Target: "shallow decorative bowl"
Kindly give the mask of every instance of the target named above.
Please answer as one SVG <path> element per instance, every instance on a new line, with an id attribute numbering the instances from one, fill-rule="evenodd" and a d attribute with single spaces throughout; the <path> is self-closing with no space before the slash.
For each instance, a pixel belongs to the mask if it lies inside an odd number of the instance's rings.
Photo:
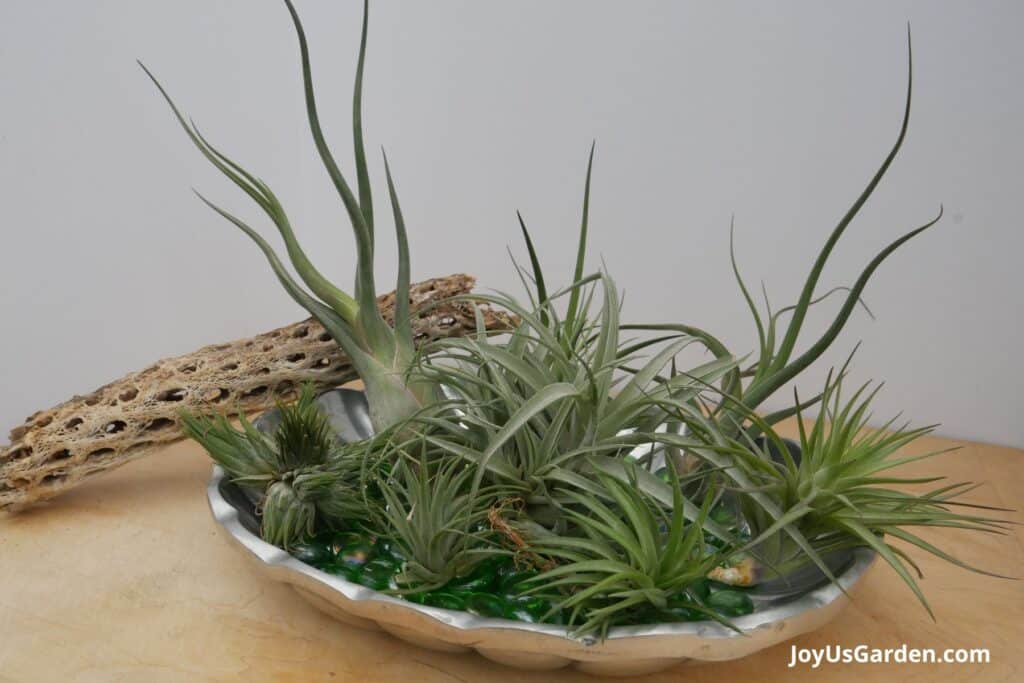
<path id="1" fill-rule="evenodd" d="M 210 508 L 219 528 L 255 569 L 269 579 L 289 584 L 309 603 L 341 621 L 364 629 L 383 630 L 409 643 L 429 649 L 458 653 L 474 650 L 490 660 L 521 669 L 547 670 L 570 666 L 588 673 L 611 676 L 650 673 L 689 661 L 720 661 L 740 658 L 818 628 L 836 617 L 850 600 L 838 586 L 827 582 L 812 590 L 787 599 L 777 595 L 751 595 L 758 609 L 750 615 L 731 619 L 744 633 L 740 634 L 712 621 L 640 625 L 612 628 L 603 642 L 593 637 L 572 637 L 564 627 L 475 616 L 470 613 L 423 606 L 387 595 L 318 570 L 261 539 L 253 502 L 243 490 L 228 481 L 222 469 L 215 466 L 207 491 Z M 318 398 L 342 439 L 364 438 L 371 433 L 363 392 L 339 388 Z M 836 572 L 839 583 L 848 593 L 858 584 L 875 559 L 874 552 L 858 548 Z M 274 410 L 257 419 L 257 427 L 271 430 L 277 418 Z"/>

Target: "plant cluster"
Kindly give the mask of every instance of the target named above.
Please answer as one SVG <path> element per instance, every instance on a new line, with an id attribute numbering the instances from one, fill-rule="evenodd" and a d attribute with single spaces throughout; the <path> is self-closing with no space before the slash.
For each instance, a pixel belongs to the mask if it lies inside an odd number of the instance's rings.
<path id="1" fill-rule="evenodd" d="M 394 326 L 385 323 L 374 304 L 374 214 L 361 123 L 361 92 L 368 23 L 364 14 L 353 102 L 356 189 L 352 190 L 324 139 L 319 121 L 305 36 L 293 4 L 285 0 L 298 37 L 309 126 L 320 157 L 343 202 L 355 236 L 358 256 L 353 296 L 323 278 L 299 244 L 281 204 L 266 184 L 213 147 L 158 86 L 191 139 L 204 155 L 262 208 L 280 233 L 298 281 L 258 232 L 225 210 L 206 202 L 256 242 L 289 295 L 321 322 L 351 359 L 364 384 L 376 436 L 353 444 L 338 441 L 308 390 L 292 406 L 280 406 L 280 423 L 272 433 L 261 433 L 242 416 L 240 431 L 223 418 L 185 417 L 186 428 L 235 481 L 259 498 L 263 537 L 319 567 L 421 603 L 497 616 L 563 623 L 578 632 L 604 633 L 615 624 L 710 619 L 726 622 L 755 608 L 744 587 L 809 565 L 834 581 L 834 553 L 852 547 L 871 547 L 901 575 L 922 601 L 911 558 L 892 539 L 962 564 L 909 530 L 916 526 L 941 526 L 999 533 L 1005 521 L 961 510 L 966 483 L 910 494 L 901 486 L 924 481 L 888 476 L 887 471 L 911 459 L 890 457 L 930 429 L 866 430 L 875 391 L 863 387 L 844 400 L 841 389 L 849 368 L 842 368 L 817 396 L 770 415 L 754 412 L 766 399 L 814 362 L 834 342 L 853 312 L 873 272 L 898 247 L 935 223 L 935 219 L 895 240 L 870 261 L 854 283 L 819 295 L 821 274 L 835 246 L 892 163 L 905 137 L 910 110 L 910 86 L 900 134 L 879 170 L 830 234 L 794 305 L 761 314 L 733 261 L 734 275 L 754 317 L 759 349 L 749 366 L 709 332 L 688 324 L 623 324 L 621 295 L 606 271 L 587 272 L 586 251 L 593 148 L 587 168 L 578 254 L 572 278 L 559 290 L 550 290 L 526 225 L 519 217 L 530 267 L 517 266 L 528 295 L 524 301 L 503 293 L 463 297 L 469 304 L 497 306 L 515 315 L 514 328 L 499 336 L 480 328 L 475 335 L 414 346 L 408 312 L 409 257 L 405 226 L 390 168 L 383 160 L 400 255 Z M 796 348 L 809 309 L 834 294 L 845 295 L 832 324 L 801 353 Z M 821 411 L 794 448 L 775 432 L 776 424 L 819 403 Z M 680 353 L 693 345 L 707 350 L 710 361 L 680 370 Z"/>

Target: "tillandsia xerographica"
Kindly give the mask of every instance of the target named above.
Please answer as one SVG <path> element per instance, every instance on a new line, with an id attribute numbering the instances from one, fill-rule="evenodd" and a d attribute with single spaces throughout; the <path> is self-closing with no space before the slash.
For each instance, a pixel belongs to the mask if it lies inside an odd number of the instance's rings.
<path id="1" fill-rule="evenodd" d="M 808 567 L 835 581 L 835 552 L 865 546 L 881 555 L 928 606 L 911 573 L 914 562 L 892 539 L 966 566 L 908 529 L 914 526 L 941 526 L 999 533 L 1006 521 L 960 511 L 966 483 L 913 495 L 891 487 L 920 481 L 883 474 L 910 459 L 890 457 L 930 429 L 867 430 L 873 392 L 862 388 L 843 401 L 844 366 L 817 396 L 766 416 L 754 411 L 829 349 L 853 313 L 872 274 L 898 247 L 936 223 L 936 218 L 884 247 L 852 284 L 819 294 L 820 276 L 837 243 L 885 174 L 904 141 L 910 116 L 910 78 L 900 134 L 883 163 L 828 237 L 795 304 L 761 314 L 732 257 L 733 274 L 754 318 L 759 343 L 753 364 L 746 365 L 712 334 L 690 323 L 623 324 L 621 295 L 607 271 L 587 272 L 586 257 L 593 147 L 587 167 L 576 262 L 568 284 L 551 291 L 524 220 L 519 218 L 530 267 L 515 266 L 529 295 L 525 301 L 503 293 L 462 297 L 464 304 L 505 308 L 517 322 L 499 337 L 479 325 L 478 334 L 414 347 L 408 315 L 409 257 L 404 222 L 386 158 L 385 174 L 399 246 L 395 325 L 386 325 L 374 304 L 374 211 L 362 135 L 361 94 L 369 5 L 365 3 L 353 98 L 356 192 L 351 189 L 327 145 L 318 120 L 305 35 L 292 2 L 284 0 L 298 37 L 308 118 L 315 145 L 347 211 L 357 244 L 356 283 L 351 296 L 325 280 L 300 247 L 280 202 L 265 184 L 212 146 L 161 90 L 190 139 L 211 162 L 260 206 L 280 233 L 303 288 L 253 227 L 202 199 L 257 243 L 289 295 L 320 320 L 350 358 L 363 381 L 375 435 L 346 443 L 336 437 L 308 389 L 293 406 L 279 406 L 279 424 L 266 435 L 241 416 L 240 431 L 225 420 L 184 416 L 186 428 L 232 479 L 259 498 L 263 537 L 319 568 L 420 603 L 490 616 L 565 624 L 574 631 L 605 633 L 614 625 L 679 620 L 729 620 L 755 609 L 745 588 L 768 577 L 785 577 Z M 809 308 L 840 292 L 845 297 L 832 323 L 806 350 L 795 352 Z M 821 412 L 796 445 L 782 440 L 774 425 L 817 404 Z M 680 352 L 695 344 L 707 350 L 712 360 L 684 371 L 678 367 Z"/>

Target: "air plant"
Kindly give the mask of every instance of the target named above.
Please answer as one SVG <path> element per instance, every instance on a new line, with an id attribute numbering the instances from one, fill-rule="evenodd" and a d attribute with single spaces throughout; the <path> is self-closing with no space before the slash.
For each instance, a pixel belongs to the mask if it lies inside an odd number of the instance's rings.
<path id="1" fill-rule="evenodd" d="M 954 450 L 947 449 L 911 456 L 897 457 L 909 444 L 932 432 L 934 426 L 912 428 L 906 423 L 899 426 L 894 418 L 872 429 L 870 406 L 882 385 L 861 384 L 847 400 L 841 395 L 848 368 L 844 366 L 836 375 L 830 374 L 821 393 L 822 410 L 807 429 L 801 409 L 796 411 L 799 439 L 796 458 L 788 445 L 763 419 L 753 414 L 749 417 L 765 434 L 756 441 L 737 442 L 726 475 L 740 485 L 738 495 L 742 516 L 750 526 L 752 536 L 762 539 L 754 547 L 757 556 L 783 577 L 808 561 L 806 554 L 778 529 L 780 520 L 797 529 L 820 557 L 852 547 L 867 547 L 876 551 L 906 583 L 931 615 L 931 610 L 912 573 L 921 571 L 904 550 L 888 541 L 895 538 L 971 571 L 998 576 L 960 561 L 910 530 L 915 527 L 942 527 L 1002 534 L 1009 522 L 997 518 L 964 512 L 963 508 L 1007 512 L 1001 509 L 963 502 L 960 497 L 977 487 L 968 482 L 948 484 L 922 492 L 909 492 L 905 487 L 936 483 L 944 477 L 902 477 L 889 474 L 892 469 Z M 778 504 L 782 517 L 772 517 L 748 493 L 754 490 L 764 493 Z"/>
<path id="2" fill-rule="evenodd" d="M 748 415 L 757 409 L 778 390 L 813 364 L 835 342 L 859 304 L 866 308 L 861 297 L 873 274 L 883 262 L 901 246 L 938 223 L 943 214 L 941 206 L 936 216 L 890 243 L 871 259 L 851 285 L 834 287 L 823 294 L 818 293 L 822 273 L 839 241 L 880 183 L 903 145 L 908 130 L 911 108 L 913 76 L 912 49 L 908 25 L 907 43 L 908 55 L 907 87 L 902 122 L 895 141 L 878 169 L 832 230 L 810 269 L 796 302 L 773 313 L 766 291 L 764 297 L 766 310 L 762 314 L 742 277 L 735 256 L 732 224 L 730 228 L 730 255 L 733 274 L 753 319 L 757 334 L 756 361 L 747 368 L 736 368 L 721 385 L 723 398 L 715 411 L 719 424 L 731 432 L 742 427 Z M 802 352 L 797 353 L 797 344 L 810 308 L 836 294 L 842 294 L 844 298 L 832 321 L 821 335 Z M 702 340 L 710 352 L 720 357 L 732 356 L 725 344 L 707 331 L 690 324 L 627 324 L 624 329 L 671 332 L 695 336 Z M 799 404 L 763 416 L 763 423 L 774 424 L 816 404 L 821 398 L 820 393 Z M 778 326 L 784 317 L 789 319 L 781 331 Z"/>
<path id="3" fill-rule="evenodd" d="M 713 610 L 703 606 L 707 596 L 705 575 L 723 559 L 716 548 L 706 545 L 703 528 L 715 496 L 707 495 L 695 520 L 686 522 L 680 481 L 673 465 L 669 466 L 674 501 L 670 508 L 645 493 L 635 477 L 639 466 L 631 464 L 625 468 L 629 475 L 626 481 L 598 473 L 590 487 L 598 494 L 579 491 L 568 492 L 564 514 L 582 533 L 575 535 L 560 535 L 532 528 L 534 533 L 528 536 L 533 552 L 559 560 L 557 565 L 531 581 L 547 594 L 557 590 L 561 595 L 554 608 L 570 611 L 569 623 L 580 633 L 598 632 L 603 636 L 612 625 L 635 622 L 646 613 L 665 614 L 672 606 L 682 607 L 697 616 L 729 623 Z"/>
<path id="4" fill-rule="evenodd" d="M 473 297 L 515 312 L 519 322 L 506 339 L 498 340 L 482 331 L 474 337 L 440 340 L 425 347 L 421 374 L 445 387 L 446 394 L 458 408 L 458 422 L 475 436 L 469 441 L 480 446 L 452 447 L 453 452 L 481 467 L 480 476 L 516 487 L 529 503 L 548 503 L 559 487 L 584 485 L 579 473 L 593 469 L 591 462 L 622 457 L 639 446 L 651 443 L 649 435 L 671 415 L 671 408 L 694 400 L 710 384 L 735 367 L 734 358 L 715 359 L 667 379 L 661 377 L 682 350 L 700 340 L 687 337 L 675 339 L 644 359 L 639 353 L 651 344 L 626 342 L 619 339 L 618 311 L 619 301 L 613 280 L 604 274 L 594 284 L 601 292 L 602 305 L 597 315 L 589 316 L 593 289 L 577 310 L 578 319 L 561 320 L 545 306 L 530 308 L 505 295 Z M 625 371 L 636 360 L 639 369 Z M 577 338 L 566 343 L 572 329 Z"/>
<path id="5" fill-rule="evenodd" d="M 483 557 L 489 554 L 489 547 L 485 540 L 490 533 L 482 524 L 497 495 L 492 491 L 473 490 L 469 483 L 476 470 L 457 458 L 438 459 L 432 462 L 427 454 L 431 451 L 425 436 L 419 439 L 420 458 L 414 461 L 406 454 L 398 458 L 392 471 L 377 482 L 385 504 L 378 509 L 373 528 L 390 537 L 406 559 L 397 578 L 400 584 L 414 587 L 419 591 L 441 587 L 456 576 L 464 574 Z"/>
<path id="6" fill-rule="evenodd" d="M 144 65 L 140 64 L 167 102 L 185 132 L 202 154 L 222 173 L 254 200 L 280 232 L 291 263 L 309 292 L 293 278 L 268 242 L 244 221 L 200 195 L 201 200 L 251 238 L 262 251 L 287 293 L 323 325 L 349 358 L 366 388 L 371 420 L 379 431 L 401 420 L 435 399 L 435 387 L 410 376 L 409 369 L 415 351 L 409 313 L 409 251 L 404 221 L 386 156 L 384 162 L 398 245 L 398 269 L 393 327 L 385 322 L 377 306 L 373 263 L 374 257 L 375 219 L 362 130 L 362 86 L 368 27 L 368 0 L 365 3 L 353 99 L 353 137 L 355 153 L 356 193 L 351 188 L 329 148 L 321 128 L 312 79 L 310 57 L 304 30 L 291 0 L 284 0 L 293 22 L 299 44 L 307 117 L 314 143 L 325 168 L 340 197 L 352 227 L 356 244 L 356 280 L 351 295 L 329 282 L 313 264 L 297 240 L 283 206 L 269 186 L 214 147 L 182 113 L 159 82 Z"/>
<path id="7" fill-rule="evenodd" d="M 260 431 L 243 414 L 237 415 L 242 429 L 236 429 L 226 417 L 197 416 L 185 411 L 181 415 L 184 432 L 203 446 L 215 462 L 224 468 L 234 482 L 256 493 L 260 499 L 261 534 L 267 541 L 287 548 L 311 535 L 318 526 L 336 526 L 343 522 L 351 524 L 367 517 L 367 504 L 364 496 L 365 484 L 373 475 L 373 440 L 349 444 L 341 443 L 334 434 L 327 417 L 315 402 L 315 397 L 309 385 L 303 385 L 296 403 L 278 406 L 279 422 L 270 435 Z"/>
<path id="8" fill-rule="evenodd" d="M 548 293 L 548 282 L 523 219 L 518 217 L 532 268 L 517 267 L 529 299 L 525 302 L 505 293 L 467 295 L 460 299 L 473 305 L 486 304 L 511 312 L 518 324 L 500 338 L 479 326 L 477 335 L 436 341 L 421 349 L 418 375 L 443 387 L 448 411 L 432 415 L 430 427 L 444 426 L 444 434 L 427 436 L 429 443 L 449 457 L 457 457 L 478 468 L 473 481 L 474 490 L 485 483 L 506 489 L 507 497 L 523 502 L 531 520 L 554 533 L 572 531 L 563 511 L 580 491 L 613 501 L 594 476 L 635 480 L 638 475 L 647 495 L 659 496 L 663 506 L 681 505 L 680 512 L 690 521 L 699 517 L 699 507 L 686 499 L 677 499 L 652 472 L 660 446 L 653 434 L 683 406 L 698 409 L 708 386 L 736 368 L 736 360 L 726 355 L 665 378 L 679 353 L 701 339 L 677 334 L 666 344 L 663 339 L 637 341 L 621 339 L 619 321 L 621 301 L 613 279 L 606 273 L 584 274 L 593 155 L 593 146 L 587 166 L 576 262 L 569 287 Z M 636 474 L 622 463 L 640 448 L 639 462 L 645 469 Z M 711 520 L 704 521 L 710 531 L 726 538 L 730 535 Z M 525 548 L 512 543 L 509 549 L 520 554 Z M 559 304 L 568 298 L 564 315 Z"/>

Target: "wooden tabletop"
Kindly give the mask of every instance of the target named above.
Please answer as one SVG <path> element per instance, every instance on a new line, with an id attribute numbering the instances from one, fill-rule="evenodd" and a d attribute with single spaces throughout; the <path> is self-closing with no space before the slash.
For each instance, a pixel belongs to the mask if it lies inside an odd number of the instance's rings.
<path id="1" fill-rule="evenodd" d="M 285 586 L 254 575 L 215 530 L 204 496 L 211 463 L 194 443 L 179 443 L 25 513 L 0 516 L 0 681 L 178 681 L 189 680 L 425 682 L 576 682 L 593 679 L 574 671 L 531 673 L 501 667 L 475 655 L 449 655 L 414 648 L 380 632 L 366 632 L 336 622 L 310 607 Z M 797 680 L 918 681 L 957 680 L 1024 681 L 1024 583 L 981 576 L 915 551 L 926 577 L 922 583 L 938 618 L 934 623 L 888 566 L 876 566 L 867 577 L 852 606 L 829 626 L 740 661 L 681 667 L 639 679 L 650 683 Z M 1024 451 L 967 443 L 960 451 L 906 467 L 903 472 L 937 472 L 953 479 L 986 482 L 972 497 L 975 501 L 1016 508 L 1024 497 Z M 989 664 L 824 664 L 821 671 L 804 664 L 788 669 L 792 645 L 803 647 L 845 646 L 990 649 Z M 1020 529 L 1005 537 L 951 531 L 926 535 L 964 559 L 1000 574 L 1024 575 L 1024 543 Z M 938 439 L 923 439 L 907 452 L 922 452 L 952 444 Z"/>

